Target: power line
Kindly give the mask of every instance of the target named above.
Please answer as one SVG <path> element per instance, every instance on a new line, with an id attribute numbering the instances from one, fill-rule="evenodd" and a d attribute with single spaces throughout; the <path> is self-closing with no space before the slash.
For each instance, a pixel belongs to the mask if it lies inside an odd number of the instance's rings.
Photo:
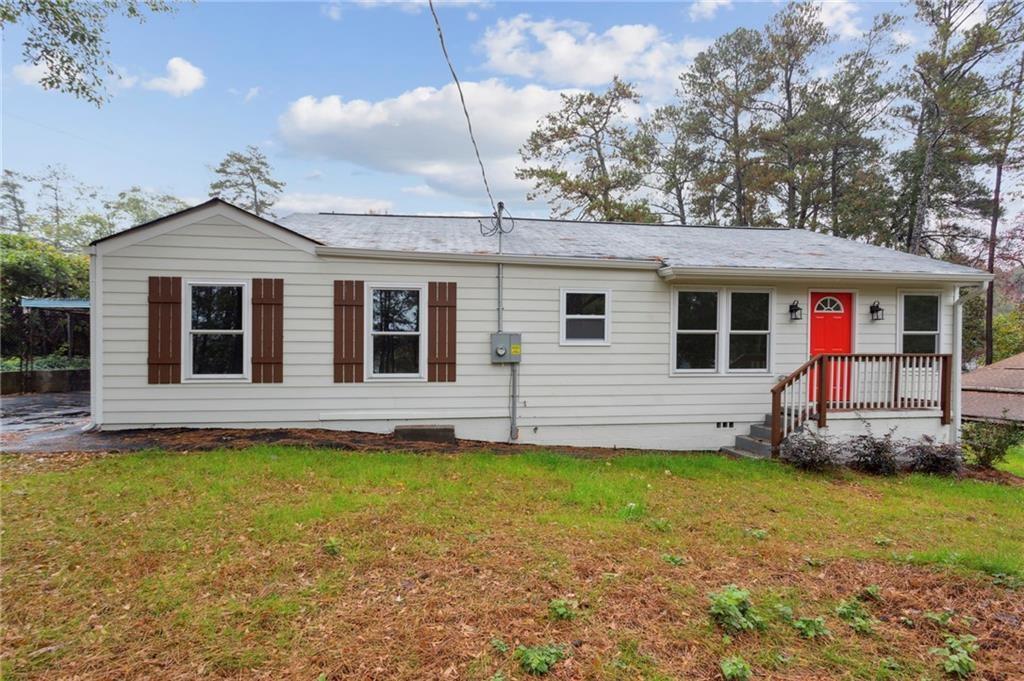
<path id="1" fill-rule="evenodd" d="M 460 82 L 453 65 L 447 49 L 442 28 L 432 0 L 428 0 L 429 7 L 437 30 L 442 51 L 458 91 L 475 155 L 479 165 L 485 189 L 494 214 L 498 215 L 498 210 L 490 189 L 485 169 L 474 133 L 473 127 Z"/>

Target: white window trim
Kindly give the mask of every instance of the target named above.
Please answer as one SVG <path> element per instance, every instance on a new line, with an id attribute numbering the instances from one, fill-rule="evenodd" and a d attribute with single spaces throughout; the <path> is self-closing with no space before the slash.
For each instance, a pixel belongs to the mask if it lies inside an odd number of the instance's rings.
<path id="1" fill-rule="evenodd" d="M 726 366 L 725 371 L 732 374 L 760 375 L 772 373 L 774 344 L 773 340 L 774 330 L 774 291 L 770 288 L 750 287 L 746 288 L 726 288 L 727 293 L 726 304 L 727 309 L 723 323 L 725 329 L 722 356 L 727 365 L 729 354 L 729 339 L 731 335 L 767 335 L 766 358 L 766 367 L 762 369 L 731 369 Z M 768 297 L 768 327 L 766 331 L 758 330 L 731 330 L 732 295 L 736 293 L 766 293 Z"/>
<path id="2" fill-rule="evenodd" d="M 364 294 L 364 374 L 366 382 L 422 382 L 427 380 L 427 363 L 429 314 L 428 313 L 428 286 L 424 283 L 366 283 Z M 373 290 L 419 290 L 419 372 L 402 374 L 377 374 L 373 372 L 373 297 Z M 379 332 L 385 335 L 416 335 L 417 332 Z"/>
<path id="3" fill-rule="evenodd" d="M 246 383 L 251 382 L 251 298 L 251 288 L 248 280 L 191 279 L 183 281 L 182 322 L 182 383 Z M 192 328 L 192 290 L 193 286 L 238 286 L 242 288 L 242 302 L 243 370 L 241 374 L 193 374 L 192 336 L 194 332 Z M 207 330 L 200 333 L 232 333 L 232 331 L 214 330 Z"/>
<path id="4" fill-rule="evenodd" d="M 898 290 L 897 331 L 896 343 L 899 353 L 904 353 L 903 344 L 903 335 L 934 335 L 936 339 L 935 354 L 942 354 L 942 330 L 944 318 L 943 291 L 935 289 L 901 289 Z M 937 298 L 937 328 L 934 332 L 926 331 L 904 331 L 904 316 L 905 304 L 904 300 L 907 295 L 933 296 Z"/>
<path id="5" fill-rule="evenodd" d="M 775 289 L 771 287 L 725 287 L 703 286 L 675 286 L 671 288 L 670 303 L 670 311 L 669 376 L 715 375 L 758 376 L 772 374 L 774 366 L 775 300 Z M 764 335 L 763 331 L 735 331 L 730 330 L 732 293 L 768 293 L 769 307 L 767 361 L 767 369 L 728 369 L 729 336 L 733 333 L 744 335 Z M 678 292 L 708 292 L 717 294 L 717 325 L 715 330 L 678 330 Z M 715 346 L 715 369 L 677 369 L 676 364 L 676 348 L 678 333 L 703 334 L 717 334 Z"/>
<path id="6" fill-rule="evenodd" d="M 724 288 L 692 286 L 677 286 L 672 288 L 670 299 L 671 314 L 670 339 L 670 354 L 669 359 L 670 375 L 708 375 L 721 374 L 721 344 L 722 317 Z M 716 294 L 716 330 L 678 330 L 678 296 L 679 292 L 703 292 Z M 715 335 L 715 368 L 709 369 L 680 369 L 676 367 L 677 347 L 677 341 L 679 333 Z"/>
<path id="7" fill-rule="evenodd" d="M 565 288 L 561 288 L 560 293 L 560 339 L 559 344 L 563 346 L 611 346 L 611 328 L 612 300 L 611 289 Z M 566 311 L 566 300 L 568 294 L 596 294 L 605 296 L 605 315 L 568 315 Z M 604 323 L 604 339 L 570 339 L 566 337 L 566 321 L 570 319 L 602 319 Z"/>

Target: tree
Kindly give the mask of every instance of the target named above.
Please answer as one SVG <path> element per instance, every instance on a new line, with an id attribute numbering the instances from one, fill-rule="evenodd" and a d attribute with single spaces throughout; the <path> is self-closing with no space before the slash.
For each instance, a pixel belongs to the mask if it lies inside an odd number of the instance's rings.
<path id="1" fill-rule="evenodd" d="M 84 255 L 67 255 L 54 247 L 22 234 L 0 234 L 0 323 L 5 331 L 2 337 L 2 351 L 5 356 L 26 356 L 30 321 L 23 315 L 20 301 L 23 296 L 88 298 L 89 281 L 88 260 Z M 39 324 L 33 329 L 35 337 L 52 336 L 58 344 L 67 334 L 63 327 Z"/>
<path id="2" fill-rule="evenodd" d="M 921 252 L 927 217 L 931 208 L 931 192 L 935 169 L 935 158 L 946 138 L 981 134 L 980 128 L 991 123 L 988 109 L 992 99 L 992 89 L 982 72 L 992 59 L 1012 48 L 1023 39 L 1021 21 L 1022 6 L 1019 0 L 997 0 L 986 5 L 982 0 L 916 0 L 916 17 L 932 31 L 929 48 L 917 55 L 914 68 L 916 93 L 920 104 L 920 112 L 915 149 L 922 159 L 916 182 L 916 203 L 907 241 L 908 250 L 915 254 Z M 965 29 L 966 25 L 981 11 L 985 17 L 977 24 Z"/>
<path id="3" fill-rule="evenodd" d="M 279 193 L 283 190 L 285 183 L 272 177 L 272 169 L 266 157 L 258 147 L 249 144 L 244 152 L 231 151 L 213 171 L 217 178 L 209 185 L 209 196 L 220 197 L 259 216 L 271 215 L 270 210 L 279 197 Z"/>
<path id="4" fill-rule="evenodd" d="M 999 221 L 1001 214 L 1001 197 L 1003 173 L 1009 163 L 1010 168 L 1019 168 L 1024 162 L 1024 151 L 1021 147 L 1022 131 L 1024 127 L 1024 107 L 1021 100 L 1024 87 L 1024 50 L 1022 50 L 1016 63 L 1009 68 L 1004 80 L 1006 87 L 1000 89 L 1009 93 L 1003 115 L 998 117 L 988 146 L 994 171 L 990 227 L 987 254 L 987 268 L 990 273 L 995 273 Z M 995 287 L 993 282 L 987 292 L 985 319 L 986 331 L 985 360 L 986 364 L 992 363 L 994 355 L 993 338 L 993 324 Z"/>
<path id="5" fill-rule="evenodd" d="M 187 204 L 179 198 L 169 194 L 160 194 L 144 190 L 137 186 L 133 186 L 127 190 L 120 192 L 115 198 L 105 201 L 106 220 L 116 229 L 128 228 L 151 221 L 187 208 Z"/>
<path id="6" fill-rule="evenodd" d="M 644 201 L 634 196 L 642 185 L 646 162 L 640 151 L 644 144 L 628 129 L 623 111 L 627 105 L 638 103 L 639 97 L 632 85 L 615 77 L 606 92 L 561 95 L 562 108 L 545 116 L 519 151 L 523 164 L 516 169 L 516 178 L 533 182 L 534 189 L 528 194 L 529 201 L 543 195 L 553 200 L 552 216 L 564 218 L 571 215 L 589 220 L 654 222 L 657 218 Z"/>
<path id="7" fill-rule="evenodd" d="M 762 171 L 758 143 L 761 126 L 754 109 L 756 101 L 770 84 L 770 76 L 763 67 L 765 48 L 763 39 L 758 32 L 741 28 L 719 38 L 706 50 L 698 55 L 689 69 L 680 76 L 680 106 L 688 112 L 688 128 L 695 137 L 706 140 L 710 147 L 710 162 L 696 179 L 695 189 L 702 196 L 697 199 L 706 209 L 722 203 L 727 219 L 734 225 L 748 225 L 771 220 L 765 216 L 764 191 L 765 175 Z"/>
<path id="8" fill-rule="evenodd" d="M 22 46 L 23 59 L 30 64 L 43 67 L 43 75 L 39 82 L 42 87 L 66 93 L 100 106 L 109 98 L 103 80 L 114 73 L 104 35 L 108 20 L 113 16 L 120 16 L 144 22 L 146 11 L 157 13 L 172 11 L 171 5 L 163 0 L 93 0 L 89 1 L 33 0 L 0 0 L 0 28 L 16 23 L 25 26 L 28 35 Z"/>
<path id="9" fill-rule="evenodd" d="M 790 3 L 772 19 L 765 31 L 765 46 L 762 65 L 771 81 L 756 106 L 767 115 L 769 120 L 762 132 L 760 143 L 764 151 L 766 165 L 772 174 L 772 180 L 784 206 L 785 224 L 790 228 L 805 228 L 816 197 L 822 171 L 819 163 L 821 139 L 814 117 L 816 110 L 814 103 L 819 97 L 820 79 L 811 76 L 813 55 L 832 40 L 820 18 L 818 5 Z"/>
<path id="10" fill-rule="evenodd" d="M 21 194 L 22 190 L 21 177 L 18 173 L 4 168 L 2 182 L 0 182 L 0 226 L 3 230 L 24 233 L 28 228 L 25 204 Z"/>
<path id="11" fill-rule="evenodd" d="M 900 20 L 884 13 L 878 17 L 857 48 L 837 59 L 835 73 L 818 88 L 810 104 L 809 125 L 821 141 L 821 178 L 810 209 L 824 213 L 820 222 L 812 216 L 808 227 L 827 229 L 835 236 L 862 238 L 880 245 L 892 245 L 895 241 L 891 236 L 891 216 L 895 203 L 888 156 L 884 147 L 883 133 L 888 129 L 890 108 L 899 91 L 899 86 L 885 77 L 891 68 L 891 56 L 900 49 L 891 42 L 891 35 Z"/>
<path id="12" fill-rule="evenodd" d="M 652 206 L 673 221 L 684 225 L 693 223 L 687 219 L 694 217 L 687 209 L 692 183 L 707 162 L 708 150 L 701 140 L 697 139 L 688 128 L 684 111 L 681 107 L 670 105 L 658 109 L 649 120 L 639 123 L 638 138 L 644 158 L 650 159 L 649 175 L 645 183 L 655 193 L 651 200 Z"/>
<path id="13" fill-rule="evenodd" d="M 994 348 L 993 361 L 999 361 L 1024 352 L 1024 307 L 1002 314 L 996 316 L 993 324 Z"/>
<path id="14" fill-rule="evenodd" d="M 97 197 L 97 190 L 80 182 L 63 165 L 49 165 L 41 175 L 32 178 L 38 185 L 37 201 L 39 209 L 38 214 L 32 217 L 33 226 L 30 230 L 34 235 L 61 250 L 68 251 L 83 247 L 99 235 L 109 232 L 101 217 L 91 212 L 83 210 L 83 204 L 94 202 Z"/>

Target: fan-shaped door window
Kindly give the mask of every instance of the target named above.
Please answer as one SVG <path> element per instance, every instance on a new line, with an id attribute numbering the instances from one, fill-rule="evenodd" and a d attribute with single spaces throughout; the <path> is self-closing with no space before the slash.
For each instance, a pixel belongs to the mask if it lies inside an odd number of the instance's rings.
<path id="1" fill-rule="evenodd" d="M 827 296 L 822 298 L 816 303 L 814 311 L 820 313 L 842 313 L 844 310 L 842 303 L 836 298 L 831 296 Z"/>

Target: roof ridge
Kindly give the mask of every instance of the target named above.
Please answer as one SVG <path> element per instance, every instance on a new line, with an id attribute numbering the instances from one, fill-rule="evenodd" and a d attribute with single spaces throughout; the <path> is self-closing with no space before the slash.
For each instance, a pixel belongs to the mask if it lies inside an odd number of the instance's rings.
<path id="1" fill-rule="evenodd" d="M 769 231 L 791 231 L 791 228 L 779 226 L 707 225 L 664 223 L 651 223 L 624 221 L 623 222 L 611 221 L 566 219 L 531 217 L 512 217 L 513 221 L 527 221 L 561 223 L 570 223 L 580 225 L 600 225 L 650 227 L 671 227 L 675 228 L 752 230 Z M 314 213 L 297 212 L 288 215 L 287 218 L 304 215 L 340 216 L 353 217 L 437 219 L 449 219 L 480 220 L 491 219 L 490 215 L 417 214 L 401 213 L 362 213 L 331 211 L 321 211 Z"/>

